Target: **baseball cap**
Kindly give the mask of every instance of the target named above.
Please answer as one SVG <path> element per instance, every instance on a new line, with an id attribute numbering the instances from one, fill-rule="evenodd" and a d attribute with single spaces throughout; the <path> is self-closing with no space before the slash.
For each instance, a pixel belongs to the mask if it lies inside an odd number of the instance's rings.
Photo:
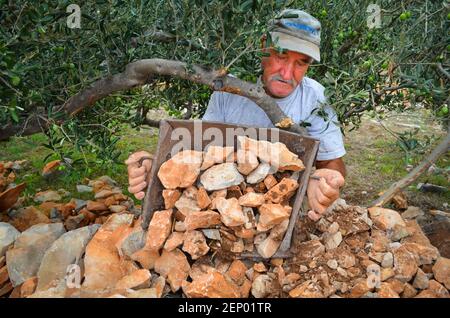
<path id="1" fill-rule="evenodd" d="M 272 41 L 278 46 L 285 49 L 301 53 L 311 57 L 318 62 L 320 62 L 320 39 L 321 25 L 319 21 L 308 13 L 301 10 L 293 9 L 285 9 L 275 18 L 269 21 L 269 31 Z"/>

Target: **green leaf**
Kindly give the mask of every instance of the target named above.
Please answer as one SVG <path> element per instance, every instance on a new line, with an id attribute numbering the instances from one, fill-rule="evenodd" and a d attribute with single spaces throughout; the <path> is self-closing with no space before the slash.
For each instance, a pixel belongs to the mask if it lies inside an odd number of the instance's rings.
<path id="1" fill-rule="evenodd" d="M 311 123 L 303 121 L 303 123 L 302 121 L 299 125 L 302 127 L 310 127 L 311 125 Z"/>
<path id="2" fill-rule="evenodd" d="M 13 86 L 18 86 L 20 84 L 21 80 L 22 79 L 18 76 L 12 76 L 11 78 L 11 82 Z"/>
<path id="3" fill-rule="evenodd" d="M 54 153 L 51 153 L 47 155 L 43 160 L 43 162 L 46 162 L 48 158 L 52 156 Z M 51 148 L 50 148 L 50 149 L 54 150 Z"/>
<path id="4" fill-rule="evenodd" d="M 14 122 L 18 123 L 19 121 L 19 119 L 15 109 L 13 108 L 9 108 L 9 112 L 11 116 L 11 117 L 14 121 Z"/>

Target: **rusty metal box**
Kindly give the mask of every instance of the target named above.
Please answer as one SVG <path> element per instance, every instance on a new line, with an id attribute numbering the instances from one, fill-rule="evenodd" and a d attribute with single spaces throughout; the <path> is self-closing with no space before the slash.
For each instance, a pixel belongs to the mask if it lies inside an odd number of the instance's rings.
<path id="1" fill-rule="evenodd" d="M 151 181 L 146 191 L 146 195 L 143 204 L 143 227 L 147 228 L 154 211 L 156 211 L 164 209 L 164 201 L 162 195 L 163 186 L 157 176 L 160 166 L 169 159 L 173 147 L 178 144 L 180 140 L 176 138 L 178 134 L 173 132 L 180 130 L 189 132 L 191 138 L 186 142 L 190 143 L 190 149 L 195 150 L 203 150 L 207 145 L 211 143 L 211 139 L 204 138 L 204 132 L 211 128 L 216 129 L 222 132 L 222 136 L 226 136 L 226 130 L 231 128 L 238 132 L 233 138 L 233 140 L 228 140 L 228 145 L 232 145 L 237 146 L 237 135 L 246 135 L 246 131 L 256 132 L 258 140 L 261 134 L 270 141 L 272 135 L 277 134 L 278 141 L 283 143 L 304 162 L 305 168 L 299 175 L 299 187 L 295 196 L 292 197 L 290 203 L 293 208 L 291 213 L 289 225 L 282 242 L 277 252 L 271 257 L 278 258 L 284 258 L 289 257 L 292 235 L 296 221 L 299 216 L 307 185 L 316 157 L 319 145 L 319 140 L 274 128 L 260 128 L 196 120 L 164 120 L 160 122 L 158 144 L 151 171 Z M 256 252 L 252 253 L 243 253 L 237 256 L 244 259 L 248 257 L 255 258 L 262 257 Z M 222 145 L 227 146 L 227 141 L 221 140 Z"/>

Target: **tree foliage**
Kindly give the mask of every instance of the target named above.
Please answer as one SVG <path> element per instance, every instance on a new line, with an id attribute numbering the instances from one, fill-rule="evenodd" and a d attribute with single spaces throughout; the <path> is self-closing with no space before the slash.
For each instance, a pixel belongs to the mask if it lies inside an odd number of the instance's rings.
<path id="1" fill-rule="evenodd" d="M 342 124 L 358 127 L 362 113 L 370 113 L 377 116 L 394 109 L 400 111 L 421 105 L 434 111 L 438 120 L 448 121 L 448 98 L 449 94 L 448 57 L 450 50 L 448 42 L 449 6 L 447 2 L 426 0 L 412 1 L 381 0 L 376 2 L 381 9 L 381 28 L 368 28 L 366 8 L 374 1 L 340 1 L 218 0 L 78 1 L 82 14 L 79 28 L 69 28 L 66 23 L 70 13 L 65 12 L 71 1 L 0 1 L 0 125 L 25 127 L 32 117 L 39 116 L 50 123 L 49 145 L 58 151 L 57 144 L 68 142 L 85 151 L 94 151 L 101 157 L 114 160 L 118 156 L 113 147 L 120 135 L 121 122 L 141 126 L 150 109 L 165 109 L 171 116 L 199 118 L 205 110 L 211 91 L 207 86 L 165 77 L 150 79 L 147 85 L 103 99 L 62 125 L 52 125 L 66 115 L 60 110 L 68 98 L 98 79 L 123 71 L 127 63 L 146 58 L 158 58 L 178 60 L 214 69 L 224 69 L 244 80 L 255 82 L 260 74 L 261 38 L 267 31 L 267 21 L 286 7 L 303 9 L 318 18 L 322 24 L 322 63 L 312 65 L 308 75 L 324 85 L 331 105 L 335 108 Z"/>

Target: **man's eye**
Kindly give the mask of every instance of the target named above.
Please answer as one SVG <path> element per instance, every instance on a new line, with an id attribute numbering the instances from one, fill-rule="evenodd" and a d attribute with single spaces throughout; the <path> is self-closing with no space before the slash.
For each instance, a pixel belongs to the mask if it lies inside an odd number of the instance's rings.
<path id="1" fill-rule="evenodd" d="M 285 60 L 287 57 L 288 56 L 282 55 L 278 55 L 278 58 L 281 60 Z"/>

